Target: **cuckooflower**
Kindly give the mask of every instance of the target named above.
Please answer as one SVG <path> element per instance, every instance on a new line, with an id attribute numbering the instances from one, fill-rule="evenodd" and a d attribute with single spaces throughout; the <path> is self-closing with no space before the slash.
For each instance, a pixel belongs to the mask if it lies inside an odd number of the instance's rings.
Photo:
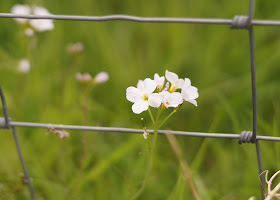
<path id="1" fill-rule="evenodd" d="M 171 92 L 175 92 L 179 87 L 180 89 L 184 86 L 185 82 L 183 79 L 179 79 L 177 74 L 176 74 L 172 72 L 168 72 L 170 71 L 166 70 L 165 75 L 166 79 L 171 83 L 171 86 L 169 90 Z"/>
<path id="2" fill-rule="evenodd" d="M 198 89 L 196 87 L 192 86 L 191 87 L 191 83 L 189 79 L 185 78 L 185 84 L 182 88 L 182 90 L 181 94 L 184 100 L 189 102 L 195 105 L 196 107 L 197 105 L 197 103 L 195 99 L 198 98 L 199 94 L 198 93 Z"/>
<path id="3" fill-rule="evenodd" d="M 155 81 L 150 79 L 151 78 L 146 78 L 144 81 L 140 80 L 137 85 L 137 88 L 131 86 L 126 89 L 126 96 L 127 100 L 133 103 L 132 109 L 134 113 L 139 114 L 142 112 L 147 110 L 149 106 L 155 107 L 158 108 L 161 104 L 162 100 L 159 94 L 157 93 L 153 93 L 156 88 L 156 83 Z"/>
<path id="4" fill-rule="evenodd" d="M 181 93 L 177 92 L 175 92 L 171 93 L 167 91 L 163 91 L 158 94 L 162 97 L 162 102 L 166 108 L 171 107 L 175 107 L 175 109 L 179 105 L 183 103 L 183 99 Z"/>

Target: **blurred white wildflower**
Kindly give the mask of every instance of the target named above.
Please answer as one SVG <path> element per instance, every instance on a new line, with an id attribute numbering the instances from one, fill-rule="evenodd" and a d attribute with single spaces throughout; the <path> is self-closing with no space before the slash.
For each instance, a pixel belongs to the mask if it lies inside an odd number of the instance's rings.
<path id="1" fill-rule="evenodd" d="M 79 73 L 76 74 L 76 79 L 77 81 L 87 83 L 85 82 L 90 82 L 92 79 L 91 75 L 88 73 L 83 73 L 85 74 Z"/>
<path id="2" fill-rule="evenodd" d="M 20 24 L 27 26 L 26 29 L 32 29 L 36 31 L 41 32 L 50 30 L 54 29 L 54 27 L 53 20 L 45 19 L 33 19 L 31 20 L 27 19 L 23 19 L 15 18 L 16 21 Z M 17 4 L 12 7 L 11 11 L 13 14 L 26 15 L 32 15 L 30 14 L 39 15 L 43 15 L 43 16 L 47 15 L 51 15 L 47 9 L 42 7 L 37 6 L 33 6 L 31 7 L 27 5 L 23 5 Z M 25 30 L 26 35 L 28 36 L 32 36 L 33 33 L 29 30 Z"/>
<path id="3" fill-rule="evenodd" d="M 71 55 L 77 54 L 83 51 L 84 47 L 82 43 L 80 42 L 76 43 L 70 44 L 67 46 L 67 53 Z"/>
<path id="4" fill-rule="evenodd" d="M 30 63 L 28 59 L 21 59 L 19 62 L 18 67 L 18 71 L 22 73 L 28 73 L 30 70 Z"/>
<path id="5" fill-rule="evenodd" d="M 16 4 L 18 5 L 14 5 L 12 8 L 11 12 L 12 14 L 23 15 L 29 15 L 31 12 L 31 8 L 27 5 L 22 5 Z M 26 24 L 28 21 L 28 19 L 18 18 L 14 18 L 14 20 L 18 22 L 20 24 Z"/>
<path id="6" fill-rule="evenodd" d="M 54 29 L 54 25 L 52 20 L 44 19 L 37 19 L 35 20 L 30 20 L 30 22 L 31 26 L 35 28 L 35 30 L 39 31 L 40 32 L 46 31 Z M 47 9 L 42 7 L 34 6 L 33 7 L 33 14 L 36 15 L 43 15 L 41 16 L 51 15 Z"/>
<path id="7" fill-rule="evenodd" d="M 109 78 L 109 77 L 108 73 L 104 72 L 101 72 L 97 74 L 94 79 L 96 83 L 101 83 L 106 82 Z"/>

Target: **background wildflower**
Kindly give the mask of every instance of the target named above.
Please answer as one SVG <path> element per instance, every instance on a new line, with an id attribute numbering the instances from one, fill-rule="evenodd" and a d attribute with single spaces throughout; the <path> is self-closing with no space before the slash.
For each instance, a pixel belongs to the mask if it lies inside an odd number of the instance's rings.
<path id="1" fill-rule="evenodd" d="M 21 19 L 17 18 L 15 19 L 19 24 L 23 24 L 27 26 L 27 28 L 25 29 L 29 29 L 31 28 L 39 32 L 47 31 L 50 30 L 54 29 L 54 27 L 53 20 L 45 19 L 35 19 L 37 20 Z M 27 5 L 22 5 L 18 4 L 14 6 L 13 6 L 11 10 L 12 14 L 28 15 L 32 14 L 37 15 L 50 15 L 49 11 L 45 8 L 37 6 L 33 6 L 31 7 Z M 25 32 L 27 36 L 31 36 L 31 32 L 30 30 L 25 30 Z"/>
<path id="2" fill-rule="evenodd" d="M 19 62 L 18 67 L 18 71 L 22 73 L 28 73 L 30 70 L 30 63 L 28 59 L 21 59 Z"/>
<path id="3" fill-rule="evenodd" d="M 54 29 L 54 25 L 52 20 L 44 19 L 43 19 L 35 20 L 30 20 L 30 23 L 32 27 L 36 30 L 40 32 L 46 31 Z M 45 8 L 37 6 L 34 6 L 33 9 L 33 14 L 36 15 L 50 15 L 49 11 Z"/>
<path id="4" fill-rule="evenodd" d="M 19 15 L 27 15 L 31 13 L 31 8 L 29 6 L 25 5 L 21 5 L 17 4 L 18 5 L 14 5 L 11 10 L 11 13 Z M 20 24 L 26 24 L 28 21 L 28 19 L 18 18 L 14 18 L 14 20 L 18 22 Z"/>
<path id="5" fill-rule="evenodd" d="M 106 82 L 109 78 L 109 77 L 108 73 L 104 72 L 101 72 L 97 74 L 94 79 L 96 83 L 101 83 Z"/>
<path id="6" fill-rule="evenodd" d="M 92 79 L 91 75 L 88 73 L 83 73 L 85 74 L 79 73 L 77 73 L 76 76 L 76 80 L 78 80 L 80 82 L 90 82 Z"/>

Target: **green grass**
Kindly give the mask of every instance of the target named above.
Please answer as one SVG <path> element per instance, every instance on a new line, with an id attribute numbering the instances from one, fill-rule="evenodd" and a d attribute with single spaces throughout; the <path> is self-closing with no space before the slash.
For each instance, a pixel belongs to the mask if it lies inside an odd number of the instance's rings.
<path id="1" fill-rule="evenodd" d="M 88 72 L 93 75 L 105 70 L 110 76 L 109 82 L 96 86 L 90 96 L 89 125 L 142 128 L 140 118 L 144 116 L 146 127 L 153 128 L 147 112 L 136 116 L 131 110 L 131 103 L 126 100 L 125 91 L 127 87 L 136 85 L 138 79 L 152 78 L 155 72 L 163 76 L 166 69 L 175 72 L 181 77 L 189 77 L 199 90 L 198 107 L 186 103 L 165 125 L 164 129 L 206 132 L 239 133 L 244 130 L 252 130 L 250 65 L 248 33 L 243 30 L 230 30 L 229 26 L 219 25 L 175 24 L 149 24 L 118 21 L 108 22 L 83 22 L 55 21 L 55 30 L 37 34 L 37 44 L 35 49 L 29 49 L 18 24 L 13 19 L 0 19 L 0 83 L 5 92 L 10 116 L 14 121 L 83 125 L 83 114 L 80 108 L 83 93 L 75 78 L 76 72 Z M 19 137 L 26 162 L 38 199 L 129 199 L 138 189 L 147 169 L 148 156 L 147 145 L 142 135 L 94 132 L 88 133 L 86 143 L 86 154 L 83 153 L 83 131 L 70 131 L 71 137 L 65 141 L 52 134 L 45 136 L 45 129 L 18 128 Z M 204 199 L 247 199 L 255 194 L 260 200 L 260 191 L 255 146 L 251 144 L 238 145 L 237 140 L 194 138 L 179 136 L 178 139 L 185 153 L 185 159 L 189 162 L 194 179 Z M 144 16 L 224 18 L 232 19 L 236 14 L 246 15 L 249 1 L 193 1 L 173 0 L 133 1 L 125 0 L 117 2 L 106 0 L 60 1 L 50 0 L 6 1 L 0 0 L 1 5 L 0 12 L 10 12 L 11 7 L 17 3 L 26 3 L 44 6 L 53 14 L 93 15 L 124 14 Z M 279 74 L 280 32 L 278 27 L 255 27 L 258 112 L 258 134 L 265 135 L 279 136 Z M 179 165 L 165 136 L 159 136 L 155 156 L 154 166 L 145 190 L 139 199 L 194 199 L 183 176 Z M 10 130 L 0 130 L 0 199 L 29 199 L 27 187 L 22 185 L 19 175 L 22 171 Z M 264 168 L 273 172 L 279 169 L 279 145 L 275 142 L 260 142 L 263 159 Z M 269 2 L 256 1 L 255 19 L 279 19 L 279 1 L 274 0 Z M 31 72 L 26 75 L 16 73 L 17 61 L 27 56 L 32 62 Z M 84 51 L 73 59 L 66 52 L 67 44 L 81 41 L 84 45 Z M 85 163 L 83 170 L 80 169 L 83 158 Z"/>

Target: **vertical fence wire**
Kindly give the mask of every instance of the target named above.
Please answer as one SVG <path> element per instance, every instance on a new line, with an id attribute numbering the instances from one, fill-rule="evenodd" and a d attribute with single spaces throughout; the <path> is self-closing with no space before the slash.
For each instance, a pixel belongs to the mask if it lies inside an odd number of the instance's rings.
<path id="1" fill-rule="evenodd" d="M 251 141 L 251 142 L 255 143 L 257 158 L 259 173 L 260 175 L 263 171 L 262 159 L 261 154 L 260 145 L 258 140 L 256 140 L 257 132 L 257 102 L 256 81 L 256 72 L 255 53 L 254 32 L 253 26 L 252 23 L 251 24 L 255 9 L 255 0 L 250 0 L 248 16 L 249 20 L 248 32 L 249 34 L 250 51 L 251 71 L 251 78 L 252 94 L 252 98 L 253 118 L 253 135 Z M 265 197 L 264 192 L 262 189 L 262 185 L 264 185 L 264 177 L 262 176 L 260 177 L 261 183 L 261 191 L 262 199 L 266 198 Z"/>
<path id="2" fill-rule="evenodd" d="M 31 200 L 35 200 L 34 190 L 31 181 L 31 179 L 28 172 L 23 156 L 19 141 L 16 129 L 13 125 L 12 128 L 12 130 L 18 154 L 20 161 L 24 174 L 24 182 L 27 183 L 30 192 L 30 196 Z M 1 84 L 0 86 L 0 93 L 3 110 L 5 119 L 5 128 L 10 128 L 9 122 L 11 121 L 9 118 L 8 113 L 7 106 L 3 90 L 2 89 Z"/>

